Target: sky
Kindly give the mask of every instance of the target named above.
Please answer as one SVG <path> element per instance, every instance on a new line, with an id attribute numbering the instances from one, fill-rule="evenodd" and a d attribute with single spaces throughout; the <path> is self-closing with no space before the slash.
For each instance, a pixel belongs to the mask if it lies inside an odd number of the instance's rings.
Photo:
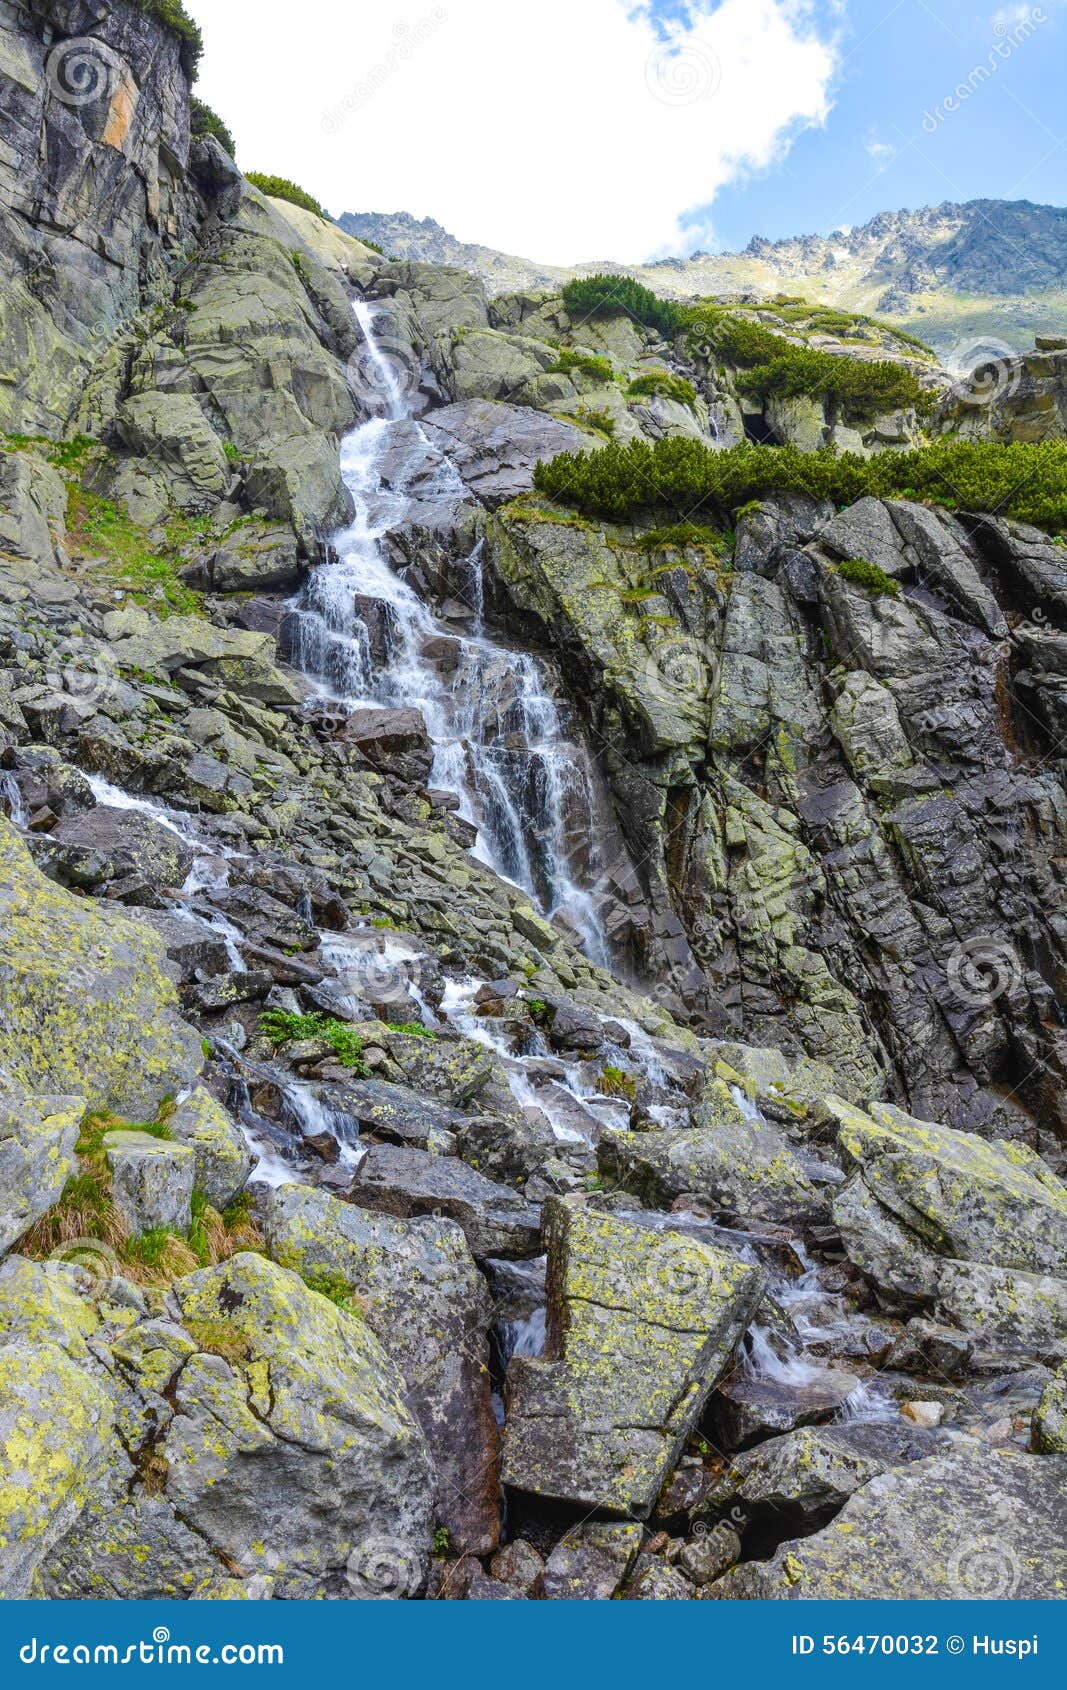
<path id="1" fill-rule="evenodd" d="M 773 239 L 861 224 L 880 211 L 977 198 L 1067 201 L 1067 0 L 654 0 L 363 0 L 185 0 L 204 31 L 206 50 L 197 92 L 230 124 L 243 168 L 287 175 L 316 196 L 331 213 L 404 211 L 435 219 L 457 237 L 546 262 L 638 261 L 705 250 L 738 251 L 756 234 Z"/>

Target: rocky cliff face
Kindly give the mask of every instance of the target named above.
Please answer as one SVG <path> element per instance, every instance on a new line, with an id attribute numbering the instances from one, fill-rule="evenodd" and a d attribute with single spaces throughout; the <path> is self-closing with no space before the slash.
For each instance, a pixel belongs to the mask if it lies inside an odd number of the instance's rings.
<path id="1" fill-rule="evenodd" d="M 864 417 L 821 399 L 754 412 L 739 372 L 616 314 L 576 322 L 558 296 L 488 296 L 464 269 L 385 260 L 323 221 L 257 195 L 213 142 L 190 144 L 181 45 L 137 6 L 3 6 L 5 426 L 0 493 L 0 1402 L 17 1433 L 0 1451 L 0 1592 L 41 1597 L 648 1599 L 880 1594 L 1047 1597 L 1062 1593 L 1063 1369 L 1067 1354 L 1067 1189 L 1063 1184 L 1063 551 L 1044 532 L 905 500 L 772 498 L 739 512 L 732 535 L 597 524 L 531 494 L 535 462 L 610 439 L 727 445 L 755 432 L 874 453 L 921 437 L 917 416 Z M 108 70 L 97 94 L 63 93 L 53 55 L 81 33 L 77 51 Z M 889 335 L 876 352 L 944 378 Z M 994 1506 L 997 1553 L 974 1558 Z"/>

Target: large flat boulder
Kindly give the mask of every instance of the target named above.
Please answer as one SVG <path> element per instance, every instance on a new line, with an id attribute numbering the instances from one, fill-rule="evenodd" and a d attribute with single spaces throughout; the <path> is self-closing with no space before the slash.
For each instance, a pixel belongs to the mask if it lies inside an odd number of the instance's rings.
<path id="1" fill-rule="evenodd" d="M 540 1213 L 511 1188 L 496 1184 L 459 1160 L 405 1147 L 383 1145 L 370 1148 L 350 1188 L 349 1200 L 363 1207 L 402 1218 L 436 1213 L 458 1221 L 476 1258 L 531 1256 L 539 1252 Z"/>
<path id="2" fill-rule="evenodd" d="M 452 459 L 468 489 L 490 506 L 509 501 L 532 487 L 534 467 L 539 460 L 551 458 L 564 451 L 576 451 L 590 446 L 589 437 L 570 424 L 535 410 L 486 399 L 463 400 L 433 412 L 423 426 L 432 442 Z"/>
<path id="3" fill-rule="evenodd" d="M 485 1281 L 475 1265 L 461 1229 L 455 1223 L 430 1216 L 410 1221 L 374 1214 L 307 1187 L 293 1185 L 271 1193 L 263 1226 L 274 1258 L 314 1282 L 319 1277 L 350 1286 L 366 1322 L 405 1377 L 407 1404 L 425 1431 L 440 1483 L 440 1516 L 454 1550 L 490 1554 L 499 1537 L 498 1471 L 499 1439 L 493 1411 L 487 1333 L 493 1310 Z"/>
<path id="4" fill-rule="evenodd" d="M 155 890 L 182 887 L 196 854 L 174 831 L 137 810 L 102 805 L 63 818 L 49 836 L 44 855 L 51 875 L 67 886 L 90 889 L 126 879 Z"/>
<path id="5" fill-rule="evenodd" d="M 639 1195 L 650 1206 L 665 1206 L 684 1194 L 693 1194 L 725 1215 L 804 1227 L 828 1219 L 828 1201 L 812 1183 L 781 1129 L 753 1109 L 746 1113 L 722 1086 L 725 1097 L 714 1104 L 705 1101 L 694 1110 L 692 1127 L 652 1132 L 604 1132 L 597 1149 L 601 1172 Z"/>
<path id="6" fill-rule="evenodd" d="M 176 990 L 164 971 L 164 950 L 157 935 L 106 905 L 77 898 L 41 875 L 16 831 L 0 816 L 0 930 L 5 936 L 0 969 L 0 1083 L 39 1093 L 83 1096 L 88 1108 L 109 1108 L 129 1119 L 152 1119 L 163 1097 L 194 1081 L 204 1063 L 198 1035 L 178 1017 Z"/>
<path id="7" fill-rule="evenodd" d="M 639 1518 L 647 1517 L 709 1395 L 722 1374 L 760 1299 L 763 1273 L 726 1252 L 672 1232 L 653 1232 L 554 1198 L 545 1205 L 545 1235 L 548 1251 L 549 1322 L 544 1357 L 514 1357 L 509 1370 L 503 1477 L 515 1489 Z"/>

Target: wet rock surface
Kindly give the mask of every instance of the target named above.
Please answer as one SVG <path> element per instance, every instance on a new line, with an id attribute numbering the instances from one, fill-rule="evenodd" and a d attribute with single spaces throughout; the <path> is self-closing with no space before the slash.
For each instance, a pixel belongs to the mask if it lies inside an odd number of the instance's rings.
<path id="1" fill-rule="evenodd" d="M 791 494 L 739 511 L 734 540 L 611 528 L 544 506 L 530 491 L 537 459 L 618 439 L 735 440 L 745 427 L 733 381 L 620 314 L 573 323 L 557 294 L 494 299 L 461 268 L 386 261 L 323 220 L 257 194 L 213 141 L 191 143 L 180 45 L 140 9 L 39 3 L 0 19 L 5 64 L 19 59 L 1 164 L 0 323 L 17 377 L 0 404 L 0 740 L 0 1396 L 0 1587 L 7 1596 L 542 1600 L 1063 1596 L 1063 1367 L 1067 1352 L 1062 738 L 1067 581 L 1061 545 L 1021 524 L 899 500 L 833 505 Z M 79 111 L 52 97 L 44 68 L 59 13 L 130 66 L 129 99 Z M 780 438 L 877 450 L 909 441 L 914 416 L 854 425 L 805 397 L 774 409 Z M 1009 432 L 1054 394 L 1056 347 L 1037 358 Z M 691 403 L 629 391 L 648 374 L 693 381 Z M 862 558 L 891 588 L 869 591 L 841 568 Z"/>

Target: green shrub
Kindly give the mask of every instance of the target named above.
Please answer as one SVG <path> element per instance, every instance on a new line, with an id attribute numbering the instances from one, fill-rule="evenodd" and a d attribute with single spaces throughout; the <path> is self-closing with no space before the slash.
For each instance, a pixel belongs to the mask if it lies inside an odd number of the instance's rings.
<path id="1" fill-rule="evenodd" d="M 865 589 L 873 595 L 885 594 L 894 597 L 899 597 L 900 590 L 899 583 L 888 575 L 881 567 L 863 559 L 843 560 L 837 567 L 838 574 L 844 579 Z"/>
<path id="2" fill-rule="evenodd" d="M 290 180 L 283 177 L 257 172 L 247 172 L 247 179 L 251 185 L 270 198 L 281 199 L 307 210 L 329 222 L 328 214 L 313 197 Z"/>
<path id="3" fill-rule="evenodd" d="M 555 362 L 549 367 L 551 373 L 569 373 L 576 372 L 603 382 L 611 382 L 614 377 L 614 370 L 610 360 L 604 356 L 593 354 L 584 354 L 568 348 L 561 348 Z"/>
<path id="4" fill-rule="evenodd" d="M 214 136 L 232 160 L 236 155 L 236 148 L 232 134 L 223 120 L 208 105 L 193 96 L 190 100 L 190 121 L 191 133 L 196 137 Z"/>
<path id="5" fill-rule="evenodd" d="M 637 1085 L 634 1076 L 614 1066 L 606 1066 L 597 1080 L 596 1088 L 599 1093 L 606 1096 L 623 1098 L 632 1101 L 636 1094 Z"/>
<path id="6" fill-rule="evenodd" d="M 928 403 L 926 391 L 912 372 L 889 360 L 865 361 L 808 348 L 789 346 L 769 361 L 751 368 L 738 378 L 740 388 L 761 398 L 810 396 L 840 407 L 856 416 L 872 417 L 893 410 L 911 408 L 925 409 Z"/>
<path id="7" fill-rule="evenodd" d="M 259 1029 L 277 1046 L 296 1040 L 321 1040 L 329 1046 L 342 1066 L 350 1068 L 362 1076 L 366 1071 L 363 1056 L 362 1040 L 352 1027 L 316 1011 L 300 1014 L 279 1010 L 267 1010 L 260 1016 Z"/>
<path id="8" fill-rule="evenodd" d="M 693 384 L 683 377 L 666 372 L 653 371 L 637 377 L 628 387 L 629 398 L 660 397 L 674 401 L 691 408 L 695 406 L 697 395 Z"/>
<path id="9" fill-rule="evenodd" d="M 610 443 L 599 451 L 562 454 L 535 469 L 536 491 L 587 515 L 618 522 L 669 514 L 670 522 L 685 522 L 698 505 L 706 519 L 729 526 L 731 514 L 748 501 L 798 491 L 845 506 L 866 495 L 931 501 L 951 509 L 985 511 L 1035 524 L 1055 534 L 1067 530 L 1067 441 L 1010 444 L 947 439 L 908 453 L 887 452 L 868 458 L 824 450 L 805 454 L 792 447 L 771 448 L 747 444 L 716 452 L 694 439 L 672 438 L 656 442 Z"/>
<path id="10" fill-rule="evenodd" d="M 425 1027 L 421 1022 L 409 1022 L 405 1023 L 388 1023 L 391 1032 L 431 1040 L 436 1040 L 438 1036 L 436 1031 Z"/>
<path id="11" fill-rule="evenodd" d="M 646 327 L 655 329 L 665 336 L 672 337 L 685 322 L 685 308 L 662 299 L 630 277 L 599 274 L 569 281 L 563 289 L 563 303 L 570 316 L 580 318 L 601 315 L 627 314 Z"/>

